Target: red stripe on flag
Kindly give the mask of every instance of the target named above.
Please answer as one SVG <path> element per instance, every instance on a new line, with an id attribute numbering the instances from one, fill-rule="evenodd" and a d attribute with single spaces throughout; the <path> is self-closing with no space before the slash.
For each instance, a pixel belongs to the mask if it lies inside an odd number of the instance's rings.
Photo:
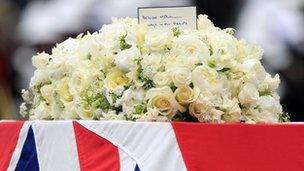
<path id="1" fill-rule="evenodd" d="M 20 131 L 23 125 L 24 121 L 18 121 L 14 122 L 0 122 L 0 166 L 0 170 L 5 170 L 8 168 L 11 158 L 16 146 L 19 136 Z"/>
<path id="2" fill-rule="evenodd" d="M 112 144 L 112 143 L 93 132 L 87 129 L 77 122 L 73 120 L 73 124 L 76 140 L 78 153 L 81 171 L 116 171 L 120 170 L 120 161 L 118 148 Z"/>
<path id="3" fill-rule="evenodd" d="M 249 171 L 254 170 L 291 170 L 295 171 L 304 169 L 304 124 L 286 124 L 266 125 L 230 124 L 213 124 L 191 123 L 172 123 L 186 166 L 189 171 L 208 170 L 245 170 Z"/>

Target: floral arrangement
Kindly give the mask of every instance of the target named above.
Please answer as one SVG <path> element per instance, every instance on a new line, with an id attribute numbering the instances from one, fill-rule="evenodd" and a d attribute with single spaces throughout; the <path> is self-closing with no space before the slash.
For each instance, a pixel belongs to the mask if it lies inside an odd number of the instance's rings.
<path id="1" fill-rule="evenodd" d="M 113 23 L 102 27 L 100 31 L 92 34 L 81 34 L 74 39 L 70 38 L 54 47 L 51 54 L 39 53 L 33 57 L 33 65 L 37 68 L 30 82 L 29 90 L 22 90 L 24 102 L 20 108 L 20 113 L 30 119 L 80 119 L 150 121 L 193 121 L 222 123 L 227 122 L 245 122 L 250 123 L 287 121 L 288 117 L 282 110 L 276 90 L 280 82 L 278 74 L 273 77 L 265 71 L 260 61 L 262 57 L 263 51 L 260 47 L 249 44 L 243 40 L 239 40 L 233 36 L 234 30 L 230 28 L 222 29 L 215 27 L 206 15 L 198 15 L 198 30 L 164 29 L 160 30 L 152 29 L 134 19 L 129 18 L 119 19 L 113 19 Z"/>

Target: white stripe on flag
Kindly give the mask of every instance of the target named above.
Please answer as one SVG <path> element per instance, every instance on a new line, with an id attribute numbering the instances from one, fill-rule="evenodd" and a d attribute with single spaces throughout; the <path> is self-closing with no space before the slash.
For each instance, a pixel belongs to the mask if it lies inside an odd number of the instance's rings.
<path id="1" fill-rule="evenodd" d="M 182 171 L 186 170 L 186 168 L 175 136 L 174 131 L 170 123 L 158 123 L 140 122 L 112 121 L 106 121 L 102 122 L 98 121 L 77 121 L 82 125 L 99 135 L 109 140 L 115 145 L 134 159 L 137 163 L 141 171 L 153 171 L 157 170 L 172 171 L 170 170 L 178 171 Z"/>
<path id="2" fill-rule="evenodd" d="M 77 150 L 75 136 L 72 121 L 55 121 L 57 122 L 49 121 L 40 121 L 33 124 L 33 129 L 35 136 L 36 146 L 39 165 L 40 170 L 47 171 L 61 170 L 68 171 L 75 171 L 80 170 Z"/>
<path id="3" fill-rule="evenodd" d="M 14 171 L 17 165 L 18 161 L 20 157 L 23 146 L 24 143 L 27 136 L 27 135 L 29 128 L 33 122 L 31 121 L 27 121 L 26 123 L 25 121 L 20 131 L 18 140 L 16 146 L 16 147 L 13 153 L 9 166 L 7 170 L 10 171 Z"/>
<path id="4" fill-rule="evenodd" d="M 118 148 L 119 149 L 120 165 L 120 170 L 123 171 L 134 171 L 136 165 L 136 161 L 133 159 L 126 153 L 120 149 Z"/>

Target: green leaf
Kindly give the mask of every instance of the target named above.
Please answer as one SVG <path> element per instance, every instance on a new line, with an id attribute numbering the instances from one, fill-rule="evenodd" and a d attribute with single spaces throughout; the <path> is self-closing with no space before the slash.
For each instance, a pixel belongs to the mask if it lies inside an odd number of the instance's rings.
<path id="1" fill-rule="evenodd" d="M 289 117 L 288 113 L 284 112 L 280 114 L 279 115 L 279 122 L 290 122 L 290 115 Z"/>
<path id="2" fill-rule="evenodd" d="M 127 43 L 126 42 L 125 37 L 126 39 L 127 34 L 122 36 L 119 38 L 119 48 L 122 50 L 128 49 L 132 47 L 133 46 Z"/>
<path id="3" fill-rule="evenodd" d="M 173 35 L 176 37 L 178 37 L 181 33 L 181 31 L 176 27 L 175 27 L 171 30 L 173 31 Z"/>
<path id="4" fill-rule="evenodd" d="M 259 96 L 266 96 L 271 95 L 272 91 L 271 93 L 271 90 L 267 89 L 266 90 L 260 91 L 259 92 Z"/>

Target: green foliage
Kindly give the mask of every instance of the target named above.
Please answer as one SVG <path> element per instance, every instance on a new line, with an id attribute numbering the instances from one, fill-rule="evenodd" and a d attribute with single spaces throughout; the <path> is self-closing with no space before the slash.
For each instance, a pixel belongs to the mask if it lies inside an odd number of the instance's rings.
<path id="1" fill-rule="evenodd" d="M 88 94 L 84 95 L 83 100 L 86 103 L 90 106 L 91 106 L 97 109 L 108 110 L 109 110 L 111 106 L 110 104 L 103 93 L 99 93 L 97 94 L 92 96 L 86 95 Z"/>
<path id="2" fill-rule="evenodd" d="M 266 96 L 271 95 L 272 91 L 271 93 L 271 90 L 267 89 L 266 90 L 260 91 L 259 92 L 259 96 Z"/>
<path id="3" fill-rule="evenodd" d="M 181 33 L 181 31 L 176 27 L 175 27 L 171 30 L 173 31 L 173 35 L 176 37 L 178 37 Z"/>
<path id="4" fill-rule="evenodd" d="M 290 120 L 290 115 L 289 117 L 288 113 L 284 112 L 280 114 L 279 115 L 279 122 L 289 122 Z"/>
<path id="5" fill-rule="evenodd" d="M 120 37 L 119 38 L 119 48 L 122 50 L 128 49 L 132 47 L 133 46 L 127 43 L 126 42 L 125 37 L 126 39 L 127 34 L 126 34 Z"/>
<path id="6" fill-rule="evenodd" d="M 142 104 L 138 104 L 134 106 L 134 114 L 141 115 L 145 113 L 146 111 L 146 109 L 144 105 Z"/>

